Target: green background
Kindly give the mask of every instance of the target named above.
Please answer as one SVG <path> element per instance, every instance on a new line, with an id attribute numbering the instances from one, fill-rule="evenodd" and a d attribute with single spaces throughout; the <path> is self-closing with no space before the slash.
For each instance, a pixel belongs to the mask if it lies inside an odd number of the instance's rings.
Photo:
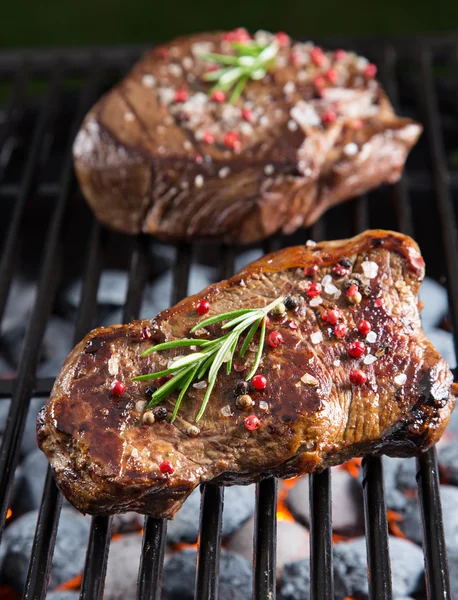
<path id="1" fill-rule="evenodd" d="M 458 30 L 458 0 L 422 1 L 400 1 L 372 2 L 368 0 L 338 1 L 303 0 L 242 2 L 210 0 L 196 2 L 181 0 L 164 0 L 160 2 L 140 0 L 42 0 L 26 1 L 0 0 L 0 48 L 35 46 L 43 47 L 133 43 L 167 39 L 183 33 L 220 28 L 225 29 L 243 25 L 252 30 L 259 28 L 287 31 L 293 35 L 304 36 L 346 34 L 378 34 L 383 35 Z"/>

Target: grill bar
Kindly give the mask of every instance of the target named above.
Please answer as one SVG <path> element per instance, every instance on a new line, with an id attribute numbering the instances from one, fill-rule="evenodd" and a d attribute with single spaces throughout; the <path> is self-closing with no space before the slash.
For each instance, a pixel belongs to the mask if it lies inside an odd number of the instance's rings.
<path id="1" fill-rule="evenodd" d="M 9 227 L 7 237 L 2 252 L 0 267 L 0 323 L 4 312 L 15 264 L 16 253 L 19 241 L 19 233 L 25 208 L 35 185 L 41 159 L 46 158 L 42 153 L 43 140 L 47 131 L 51 130 L 56 113 L 61 91 L 62 79 L 63 74 L 60 68 L 53 70 L 53 76 L 49 85 L 49 90 L 38 119 L 29 150 L 21 180 L 21 186 Z M 18 92 L 23 92 L 24 83 L 16 85 Z M 14 98 L 20 106 L 22 100 L 20 96 Z"/>
<path id="2" fill-rule="evenodd" d="M 365 524 L 367 544 L 367 552 L 369 571 L 369 591 L 371 600 L 391 600 L 392 596 L 390 556 L 389 557 L 387 516 L 384 492 L 383 473 L 382 463 L 380 457 L 367 457 L 363 460 L 364 478 L 363 483 Z"/>
<path id="3" fill-rule="evenodd" d="M 43 167 L 50 155 L 50 144 L 43 142 L 54 136 L 54 125 L 60 112 L 64 78 L 76 69 L 92 67 L 95 55 L 83 51 L 67 55 L 63 63 L 45 52 L 29 57 L 27 72 L 22 70 L 24 55 L 0 56 L 0 74 L 11 76 L 13 63 L 20 70 L 14 80 L 7 121 L 0 131 L 0 151 L 15 126 L 21 111 L 27 82 L 32 73 L 50 78 L 47 97 L 37 119 L 20 184 L 7 182 L 0 186 L 0 194 L 17 198 L 0 263 L 0 319 L 3 314 L 15 266 L 21 228 L 26 206 L 34 194 L 57 198 L 44 254 L 37 297 L 28 329 L 17 382 L 0 381 L 0 398 L 13 396 L 10 411 L 13 421 L 8 427 L 0 454 L 0 489 L 2 528 L 30 395 L 48 395 L 53 379 L 35 379 L 36 357 L 51 307 L 59 274 L 60 242 L 66 206 L 73 186 L 70 152 L 66 154 L 61 182 L 39 182 Z M 457 174 L 448 171 L 432 68 L 433 55 L 447 60 L 452 41 L 445 43 L 430 39 L 410 62 L 415 65 L 419 89 L 417 97 L 431 150 L 432 174 L 427 173 L 418 179 L 414 170 L 385 194 L 385 200 L 393 199 L 398 229 L 410 234 L 414 231 L 410 192 L 434 187 L 437 201 L 454 326 L 458 325 L 458 247 L 451 191 L 456 186 Z M 435 449 L 430 451 L 417 460 L 428 591 L 429 598 L 448 600 L 450 596 Z M 370 598 L 387 599 L 391 597 L 389 549 L 381 459 L 372 457 L 364 460 L 364 491 L 370 590 Z M 310 491 L 311 513 L 311 574 L 312 598 L 319 600 L 333 598 L 330 471 L 311 477 Z M 254 570 L 254 598 L 275 598 L 276 480 L 270 477 L 257 486 Z M 223 502 L 223 489 L 208 484 L 202 487 L 201 528 L 196 589 L 196 598 L 215 599 L 217 595 Z M 61 498 L 48 471 L 26 586 L 25 600 L 45 597 L 61 503 Z M 137 598 L 159 600 L 166 535 L 166 520 L 146 518 Z M 81 593 L 84 599 L 102 597 L 110 539 L 111 524 L 109 518 L 93 518 Z M 93 222 L 83 293 L 75 334 L 78 340 L 90 327 L 100 273 L 100 243 L 104 232 Z M 148 278 L 147 240 L 140 237 L 133 242 L 128 293 L 123 318 L 129 322 L 139 314 L 144 286 Z M 394 42 L 382 45 L 380 59 L 381 75 L 390 96 L 398 105 L 399 96 L 395 73 L 399 60 L 409 56 L 411 46 Z M 183 243 L 177 249 L 172 303 L 186 295 L 193 248 Z M 369 207 L 364 196 L 348 207 L 353 230 L 360 231 L 368 227 Z M 101 51 L 105 66 L 128 63 L 136 57 L 137 49 Z M 234 249 L 221 247 L 221 278 L 233 273 Z M 310 238 L 323 239 L 325 222 L 322 218 L 312 229 Z M 269 250 L 280 248 L 284 240 L 276 238 L 265 243 Z"/>
<path id="4" fill-rule="evenodd" d="M 276 505 L 277 507 L 277 481 L 274 477 L 270 477 L 257 484 L 254 547 L 255 551 L 254 572 L 254 581 L 253 600 L 261 600 L 270 599 L 275 600 L 276 594 L 276 550 L 277 528 Z"/>
<path id="5" fill-rule="evenodd" d="M 311 600 L 334 600 L 332 556 L 331 493 L 331 472 L 327 468 L 323 473 L 310 475 L 310 513 L 311 517 L 310 528 L 310 556 Z"/>
<path id="6" fill-rule="evenodd" d="M 196 600 L 217 600 L 218 592 L 220 552 L 222 533 L 222 520 L 224 496 L 222 487 L 211 484 L 205 484 L 202 488 L 202 493 L 200 527 L 200 534 L 197 563 L 197 572 L 195 594 Z"/>

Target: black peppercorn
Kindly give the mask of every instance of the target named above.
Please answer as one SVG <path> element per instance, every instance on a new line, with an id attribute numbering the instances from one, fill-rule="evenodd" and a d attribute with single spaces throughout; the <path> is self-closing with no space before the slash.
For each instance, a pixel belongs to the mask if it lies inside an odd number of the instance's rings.
<path id="1" fill-rule="evenodd" d="M 348 258 L 345 257 L 340 260 L 339 259 L 339 264 L 344 267 L 348 269 L 352 268 L 353 264 L 351 260 Z"/>
<path id="2" fill-rule="evenodd" d="M 285 307 L 289 310 L 293 310 L 297 308 L 298 306 L 298 302 L 296 298 L 292 296 L 287 296 L 284 301 L 284 303 Z"/>
<path id="3" fill-rule="evenodd" d="M 234 388 L 234 395 L 236 396 L 240 396 L 246 394 L 248 394 L 247 393 L 249 389 L 249 383 L 243 380 L 239 380 L 236 384 Z"/>
<path id="4" fill-rule="evenodd" d="M 167 419 L 167 410 L 165 407 L 161 406 L 154 409 L 153 412 L 156 421 L 162 421 L 166 419 Z"/>

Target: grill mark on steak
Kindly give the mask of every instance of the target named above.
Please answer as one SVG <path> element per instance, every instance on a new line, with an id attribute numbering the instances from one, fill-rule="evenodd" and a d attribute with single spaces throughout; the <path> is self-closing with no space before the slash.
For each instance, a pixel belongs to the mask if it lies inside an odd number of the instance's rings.
<path id="1" fill-rule="evenodd" d="M 124 79 L 98 102 L 88 114 L 74 143 L 75 168 L 83 193 L 100 221 L 113 228 L 129 233 L 145 232 L 170 240 L 187 240 L 195 238 L 215 238 L 226 242 L 249 243 L 266 237 L 277 231 L 290 234 L 299 227 L 312 225 L 322 213 L 334 205 L 383 183 L 393 183 L 399 179 L 407 154 L 421 133 L 421 126 L 409 119 L 397 118 L 379 83 L 364 75 L 364 59 L 349 52 L 343 64 L 336 61 L 331 52 L 324 53 L 324 67 L 316 67 L 311 60 L 307 65 L 293 66 L 292 56 L 300 51 L 306 59 L 311 48 L 295 43 L 280 50 L 278 66 L 261 81 L 249 81 L 237 106 L 213 102 L 208 96 L 210 85 L 200 80 L 207 65 L 193 55 L 193 46 L 211 40 L 217 50 L 228 53 L 221 33 L 208 33 L 178 39 L 165 46 L 165 50 L 175 49 L 175 56 L 163 58 L 156 47 L 147 53 Z M 163 180 L 169 189 L 188 185 L 180 201 L 164 202 L 160 191 L 153 186 L 145 190 L 145 178 L 152 168 L 156 173 L 156 181 Z M 316 77 L 326 77 L 329 67 L 340 72 L 337 84 L 325 83 L 323 90 L 316 87 Z M 240 151 L 224 145 L 224 133 L 235 130 L 242 145 Z M 184 103 L 173 100 L 174 91 L 186 87 L 190 98 Z M 329 124 L 319 122 L 326 110 L 336 112 L 337 119 Z M 154 87 L 144 87 L 144 75 L 156 77 Z M 229 179 L 219 179 L 220 168 L 230 169 Z M 216 143 L 206 143 L 203 137 L 206 132 L 213 133 Z M 252 115 L 247 122 L 242 116 L 242 108 L 249 108 Z M 202 188 L 195 185 L 197 176 L 205 177 Z M 184 61 L 191 57 L 193 66 L 182 69 Z M 136 117 L 126 122 L 126 109 Z M 165 174 L 173 164 L 174 176 Z M 296 88 L 287 93 L 288 84 L 295 84 Z"/>
<path id="2" fill-rule="evenodd" d="M 50 399 L 39 415 L 37 427 L 39 445 L 49 459 L 59 487 L 78 509 L 94 514 L 110 514 L 131 509 L 158 517 L 172 517 L 192 490 L 201 482 L 211 481 L 227 485 L 256 482 L 269 475 L 288 477 L 316 471 L 368 453 L 411 456 L 425 450 L 440 438 L 454 405 L 451 370 L 421 332 L 417 303 L 418 288 L 425 270 L 417 245 L 408 237 L 391 232 L 370 231 L 349 240 L 318 243 L 314 248 L 300 246 L 266 256 L 228 280 L 219 283 L 159 314 L 155 319 L 94 330 L 69 355 L 57 379 Z M 266 390 L 250 390 L 255 405 L 250 413 L 240 410 L 235 403 L 234 387 L 244 373 L 220 374 L 196 437 L 187 436 L 187 427 L 193 423 L 205 390 L 190 387 L 182 404 L 177 422 L 159 421 L 147 426 L 142 420 L 148 382 L 131 382 L 133 376 L 162 370 L 173 356 L 193 351 L 184 349 L 154 353 L 142 359 L 139 354 L 151 344 L 188 336 L 191 328 L 201 319 L 194 310 L 197 302 L 205 297 L 211 304 L 210 315 L 237 308 L 264 306 L 276 297 L 290 294 L 297 298 L 297 306 L 281 317 L 272 315 L 269 331 L 278 329 L 285 343 L 273 349 L 266 342 L 258 372 L 268 377 Z M 312 280 L 319 283 L 344 256 L 353 264 L 346 276 L 331 278 L 341 295 L 333 299 L 330 292 L 322 291 L 322 304 L 311 307 L 303 268 L 316 264 L 320 270 Z M 378 339 L 364 342 L 372 355 L 389 344 L 391 349 L 370 365 L 348 355 L 347 344 L 363 339 L 355 327 L 363 319 L 369 321 Z M 340 307 L 349 334 L 342 340 L 335 338 L 332 324 L 322 321 L 326 308 Z M 354 279 L 369 289 L 360 304 L 350 304 L 345 295 L 348 283 Z M 118 398 L 111 394 L 110 358 L 116 358 L 119 370 L 116 377 L 127 384 L 126 392 Z M 367 382 L 359 388 L 349 382 L 349 372 L 356 367 L 367 374 Z M 249 413 L 261 419 L 261 427 L 248 432 L 243 421 Z M 366 260 L 377 263 L 377 276 L 365 280 Z M 162 474 L 158 465 L 165 459 L 173 465 L 174 474 Z M 207 328 L 209 339 L 221 334 L 221 326 L 217 324 Z M 141 330 L 148 324 L 152 337 L 148 343 L 141 339 Z M 163 403 L 171 416 L 176 394 Z M 301 379 L 306 372 L 317 381 L 316 387 Z M 233 415 L 225 418 L 220 410 L 229 404 Z M 310 335 L 321 331 L 322 341 L 316 344 Z M 397 384 L 396 375 L 405 374 L 405 383 Z M 382 298 L 383 306 L 374 307 L 374 298 Z M 268 411 L 262 409 L 260 401 L 268 403 Z M 250 349 L 247 365 L 254 360 Z M 298 328 L 289 327 L 292 320 Z"/>

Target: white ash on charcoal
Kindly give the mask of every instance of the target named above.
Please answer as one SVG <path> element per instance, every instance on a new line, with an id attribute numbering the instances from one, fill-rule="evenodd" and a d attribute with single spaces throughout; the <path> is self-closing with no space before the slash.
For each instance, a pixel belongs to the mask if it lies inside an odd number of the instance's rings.
<path id="1" fill-rule="evenodd" d="M 69 353 L 73 347 L 73 326 L 71 322 L 56 316 L 51 316 L 48 321 L 44 335 L 42 345 L 39 354 L 38 376 L 43 377 L 54 377 L 57 373 Z M 3 351 L 5 359 L 10 363 L 12 367 L 17 368 L 19 363 L 27 328 L 27 320 L 10 329 L 4 330 L 0 340 L 0 346 Z"/>
<path id="2" fill-rule="evenodd" d="M 174 286 L 175 274 L 172 270 L 166 272 L 159 277 L 145 290 L 140 316 L 143 318 L 153 318 L 157 314 L 171 305 Z M 216 269 L 197 264 L 193 264 L 190 268 L 187 291 L 187 295 L 191 295 L 199 292 L 207 286 L 216 281 L 220 278 Z"/>
<path id="3" fill-rule="evenodd" d="M 61 512 L 53 557 L 49 588 L 50 591 L 79 574 L 83 569 L 89 533 L 90 521 L 74 510 L 69 508 L 64 508 Z M 32 511 L 20 517 L 5 529 L 1 545 L 2 551 L 0 558 L 0 581 L 4 584 L 8 584 L 21 594 L 24 588 L 30 559 L 38 514 L 38 511 Z"/>
<path id="4" fill-rule="evenodd" d="M 332 504 L 332 523 L 333 531 L 341 535 L 350 536 L 362 535 L 364 528 L 363 499 L 361 486 L 357 478 L 353 477 L 346 469 L 333 469 L 331 478 L 332 484 L 332 496 L 334 500 Z M 295 486 L 290 489 L 286 498 L 286 505 L 296 519 L 308 527 L 310 520 L 309 493 L 309 477 L 303 477 Z"/>
<path id="5" fill-rule="evenodd" d="M 364 600 L 368 598 L 366 541 L 364 537 L 360 537 L 348 542 L 339 543 L 334 546 L 334 574 L 335 596 L 336 600 L 341 600 L 345 597 L 352 597 Z M 424 588 L 424 563 L 422 551 L 411 542 L 389 536 L 392 571 L 393 600 L 401 600 L 411 594 L 423 593 Z M 310 570 L 309 559 L 296 562 L 285 565 L 281 586 L 281 600 L 310 600 Z"/>
<path id="6" fill-rule="evenodd" d="M 22 514 L 39 508 L 41 501 L 44 483 L 47 470 L 49 464 L 45 456 L 41 450 L 36 449 L 27 454 L 21 465 L 21 473 L 15 486 L 12 503 L 14 514 Z"/>
<path id="7" fill-rule="evenodd" d="M 415 459 L 403 458 L 395 458 L 384 456 L 382 458 L 384 480 L 385 498 L 387 508 L 403 514 L 407 509 L 408 503 L 411 497 L 417 493 L 416 472 L 416 464 Z M 362 483 L 363 476 L 361 471 L 360 480 Z"/>
<path id="8" fill-rule="evenodd" d="M 334 563 L 334 572 L 335 594 L 337 598 L 343 598 L 347 596 L 353 596 L 367 598 L 368 592 L 366 539 L 362 537 L 351 541 L 336 544 L 333 551 Z M 422 551 L 410 541 L 390 536 L 389 540 L 392 576 L 392 582 L 393 596 L 406 596 L 424 592 L 424 559 Z"/>
<path id="9" fill-rule="evenodd" d="M 249 264 L 260 258 L 264 255 L 263 251 L 259 248 L 253 248 L 255 249 L 246 250 L 237 255 L 234 266 L 234 271 L 237 272 Z"/>
<path id="10" fill-rule="evenodd" d="M 419 298 L 423 305 L 421 313 L 422 326 L 427 332 L 438 327 L 441 321 L 446 315 L 448 311 L 448 300 L 446 288 L 429 277 L 426 276 L 420 287 L 419 294 Z"/>
<path id="11" fill-rule="evenodd" d="M 36 435 L 36 420 L 38 411 L 43 405 L 46 400 L 43 398 L 32 398 L 30 401 L 29 408 L 26 419 L 26 422 L 21 444 L 21 458 L 37 448 Z M 0 443 L 2 439 L 6 428 L 6 424 L 10 405 L 10 400 L 0 400 Z"/>
<path id="12" fill-rule="evenodd" d="M 2 332 L 8 331 L 27 322 L 33 308 L 36 297 L 37 287 L 35 283 L 19 275 L 12 281 L 2 321 Z"/>
<path id="13" fill-rule="evenodd" d="M 438 459 L 441 476 L 441 479 L 446 483 L 451 485 L 458 486 L 458 443 L 455 441 L 442 446 L 438 453 Z"/>
<path id="14" fill-rule="evenodd" d="M 281 600 L 310 600 L 310 563 L 309 558 L 291 563 L 285 565 L 283 570 L 281 586 Z"/>
<path id="15" fill-rule="evenodd" d="M 101 305 L 122 306 L 125 302 L 128 286 L 128 275 L 126 271 L 112 269 L 103 271 L 100 278 L 97 294 L 97 303 Z M 76 310 L 81 302 L 82 294 L 82 280 L 77 280 L 70 284 L 66 291 L 65 296 L 68 303 Z"/>
<path id="16" fill-rule="evenodd" d="M 426 336 L 436 349 L 448 363 L 451 369 L 454 369 L 457 365 L 456 357 L 455 353 L 453 335 L 445 330 L 439 329 L 432 329 L 427 331 L 426 332 Z"/>
<path id="17" fill-rule="evenodd" d="M 276 570 L 277 580 L 281 581 L 283 569 L 285 564 L 300 560 L 309 556 L 310 543 L 308 530 L 298 523 L 293 521 L 279 520 L 277 524 Z M 253 558 L 254 518 L 250 518 L 230 539 L 227 545 L 227 549 L 243 556 L 250 562 Z"/>
<path id="18" fill-rule="evenodd" d="M 79 592 L 67 591 L 61 590 L 63 591 L 57 591 L 51 592 L 46 596 L 46 600 L 79 600 Z"/>
<path id="19" fill-rule="evenodd" d="M 173 555 L 164 567 L 163 580 L 163 600 L 194 600 L 194 593 L 197 555 L 195 549 L 186 549 Z M 218 593 L 218 600 L 252 600 L 252 564 L 243 557 L 235 553 L 222 550 L 220 558 L 220 573 Z"/>
<path id="20" fill-rule="evenodd" d="M 458 488 L 448 485 L 440 485 L 440 491 L 444 529 L 447 549 L 451 551 L 458 551 Z M 402 532 L 410 539 L 419 545 L 422 543 L 422 530 L 420 508 L 417 499 L 415 498 L 410 501 L 403 520 L 399 522 L 399 526 Z"/>
<path id="21" fill-rule="evenodd" d="M 223 538 L 229 537 L 241 527 L 254 513 L 255 497 L 255 485 L 249 486 L 233 486 L 225 488 L 225 496 L 222 531 Z M 181 542 L 192 543 L 197 542 L 199 523 L 201 496 L 200 489 L 198 488 L 192 492 L 172 521 L 169 521 L 167 531 L 167 538 L 169 543 L 173 544 Z"/>
<path id="22" fill-rule="evenodd" d="M 458 550 L 450 550 L 450 548 L 447 552 L 447 556 L 449 569 L 450 582 L 451 590 L 451 598 L 456 600 L 458 597 Z"/>
<path id="23" fill-rule="evenodd" d="M 104 591 L 104 600 L 136 600 L 136 592 L 140 559 L 142 548 L 142 534 L 139 532 L 124 534 L 113 540 L 110 545 Z M 166 549 L 165 561 L 168 560 L 169 555 Z"/>

